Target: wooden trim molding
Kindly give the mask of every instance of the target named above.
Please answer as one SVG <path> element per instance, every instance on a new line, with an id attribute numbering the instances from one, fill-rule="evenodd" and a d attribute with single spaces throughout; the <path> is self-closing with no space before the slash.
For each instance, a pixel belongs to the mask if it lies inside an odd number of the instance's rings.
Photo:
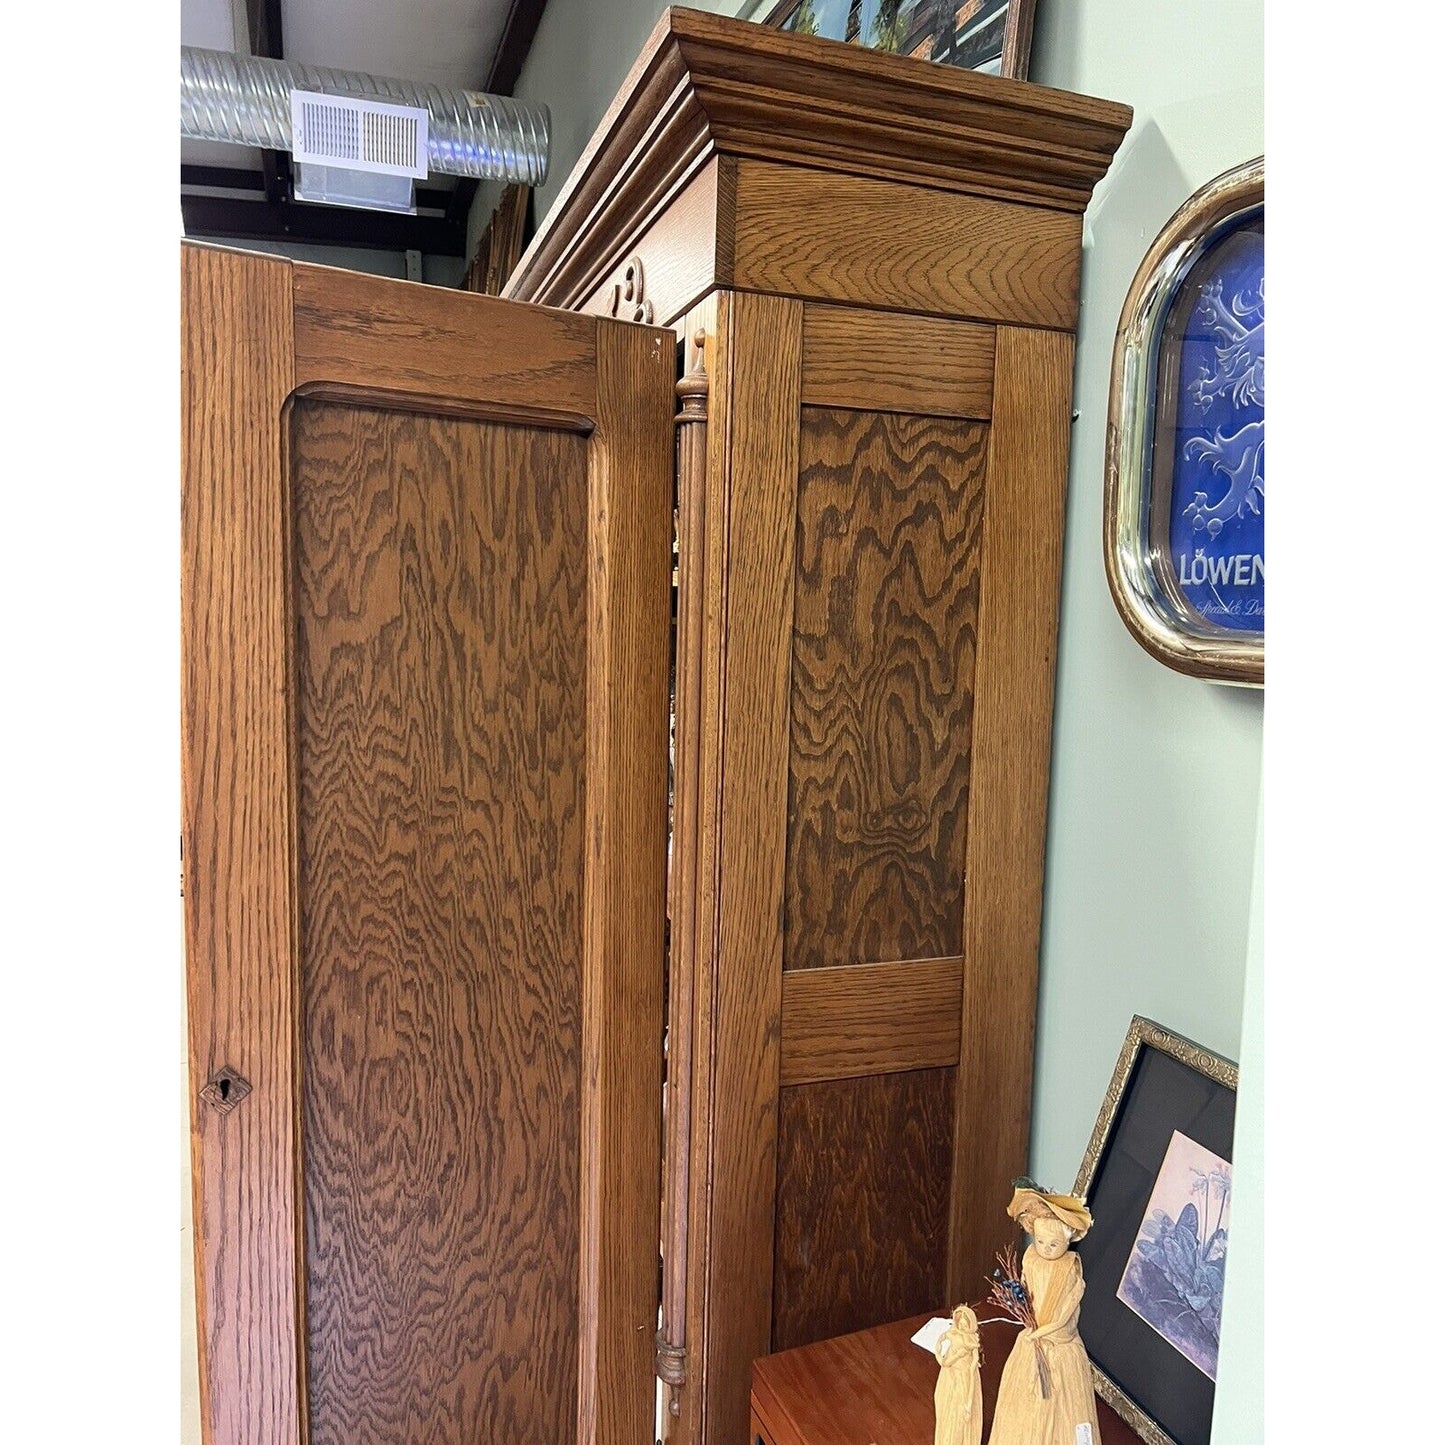
<path id="1" fill-rule="evenodd" d="M 843 1078 L 948 1066 L 958 1063 L 964 959 L 952 958 L 787 970 L 783 976 L 780 1084 L 787 1086 Z"/>
<path id="2" fill-rule="evenodd" d="M 556 306 L 576 306 L 617 263 L 621 236 L 636 237 L 712 156 L 749 158 L 1012 201 L 1081 214 L 1132 120 L 1130 107 L 1043 87 L 784 32 L 675 7 L 666 11 L 503 294 Z"/>

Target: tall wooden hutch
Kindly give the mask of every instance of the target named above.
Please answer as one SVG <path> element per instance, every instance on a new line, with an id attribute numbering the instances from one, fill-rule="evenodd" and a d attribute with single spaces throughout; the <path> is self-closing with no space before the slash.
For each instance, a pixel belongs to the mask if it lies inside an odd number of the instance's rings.
<path id="1" fill-rule="evenodd" d="M 673 1381 L 678 1439 L 728 1443 L 746 1438 L 748 1368 L 753 1357 L 983 1293 L 1012 1179 L 1026 1168 L 1061 559 L 1083 211 L 1131 121 L 1125 106 L 672 9 L 663 17 L 504 293 L 512 298 L 675 328 L 681 353 L 673 833 L 671 841 L 667 1162 L 660 1374 Z"/>

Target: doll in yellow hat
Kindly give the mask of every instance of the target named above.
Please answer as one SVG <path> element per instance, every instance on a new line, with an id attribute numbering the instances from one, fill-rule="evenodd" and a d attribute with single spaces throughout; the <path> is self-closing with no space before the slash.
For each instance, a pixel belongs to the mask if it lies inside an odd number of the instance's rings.
<path id="1" fill-rule="evenodd" d="M 1084 1236 L 1093 1222 L 1083 1198 L 1044 1192 L 1030 1180 L 1018 1180 L 1007 1213 L 1032 1237 L 1020 1270 L 1036 1323 L 1021 1330 L 1003 1369 L 989 1445 L 1080 1445 L 1100 1439 L 1091 1369 L 1077 1326 L 1084 1289 L 1081 1261 L 1069 1246 Z"/>

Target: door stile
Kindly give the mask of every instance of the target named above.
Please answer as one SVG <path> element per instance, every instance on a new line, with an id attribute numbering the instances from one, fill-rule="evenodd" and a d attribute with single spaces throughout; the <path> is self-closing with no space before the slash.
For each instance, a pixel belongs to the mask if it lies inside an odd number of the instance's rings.
<path id="1" fill-rule="evenodd" d="M 1042 903 L 1042 889 L 1068 460 L 1074 338 L 1070 333 L 1001 326 L 997 329 L 992 421 L 989 437 L 969 821 L 966 841 L 962 1013 L 953 1152 L 947 1279 L 949 1300 L 976 1295 L 992 1266 L 998 1237 L 997 1214 L 977 1205 L 995 1200 L 1000 1211 L 1010 1198 L 1012 1180 L 1027 1169 Z"/>
<path id="2" fill-rule="evenodd" d="M 203 1429 L 207 1445 L 304 1445 L 304 1382 L 300 1350 L 298 1041 L 294 766 L 291 717 L 286 482 L 278 422 L 294 384 L 290 263 L 185 246 L 182 252 L 182 720 L 183 832 L 188 878 L 185 918 L 191 1067 L 192 1153 Z"/>
<path id="3" fill-rule="evenodd" d="M 666 894 L 667 736 L 675 347 L 666 332 L 596 323 L 597 329 L 597 419 L 589 467 L 589 509 L 585 956 L 583 961 L 579 1439 L 585 1445 L 630 1445 L 652 1438 L 655 1405 L 653 1369 L 658 1300 L 655 1235 L 637 1224 L 657 1219 L 661 1158 L 662 1059 L 659 1051 Z"/>

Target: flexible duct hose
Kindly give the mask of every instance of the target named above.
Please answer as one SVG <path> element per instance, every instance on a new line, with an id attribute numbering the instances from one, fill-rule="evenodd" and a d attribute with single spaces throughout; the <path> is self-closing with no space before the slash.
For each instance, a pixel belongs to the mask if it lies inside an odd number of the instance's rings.
<path id="1" fill-rule="evenodd" d="M 181 46 L 181 135 L 187 138 L 243 144 L 268 149 L 291 150 L 291 91 L 296 90 L 359 98 L 424 109 L 428 112 L 428 164 L 431 172 L 538 185 L 546 178 L 549 157 L 550 117 L 546 107 L 523 104 L 504 97 L 358 73 L 192 47 Z"/>

